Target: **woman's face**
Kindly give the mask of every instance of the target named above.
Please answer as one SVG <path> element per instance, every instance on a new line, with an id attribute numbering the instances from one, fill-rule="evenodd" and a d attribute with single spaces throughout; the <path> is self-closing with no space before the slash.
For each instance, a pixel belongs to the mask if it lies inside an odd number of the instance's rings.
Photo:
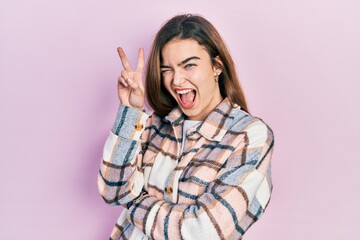
<path id="1" fill-rule="evenodd" d="M 222 97 L 220 91 L 218 83 L 215 81 L 215 77 L 221 73 L 221 69 L 213 65 L 210 56 L 204 47 L 198 44 L 198 42 L 192 39 L 173 39 L 164 46 L 161 52 L 162 59 L 161 66 L 162 81 L 165 87 L 177 102 L 181 109 L 190 120 L 204 120 L 209 113 L 222 101 Z"/>

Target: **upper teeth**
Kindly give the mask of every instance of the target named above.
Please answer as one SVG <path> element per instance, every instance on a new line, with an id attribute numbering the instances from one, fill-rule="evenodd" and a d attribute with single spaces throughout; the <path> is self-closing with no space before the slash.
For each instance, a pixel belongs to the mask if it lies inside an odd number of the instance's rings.
<path id="1" fill-rule="evenodd" d="M 184 94 L 188 93 L 192 91 L 191 89 L 186 89 L 188 90 L 179 90 L 178 89 L 177 94 Z"/>

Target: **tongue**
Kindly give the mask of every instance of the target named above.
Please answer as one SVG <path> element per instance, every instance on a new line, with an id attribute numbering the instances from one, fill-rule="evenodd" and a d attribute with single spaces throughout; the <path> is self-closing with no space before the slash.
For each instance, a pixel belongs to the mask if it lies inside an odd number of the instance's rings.
<path id="1" fill-rule="evenodd" d="M 182 94 L 180 95 L 182 103 L 185 105 L 188 105 L 193 103 L 195 96 L 195 95 L 194 91 L 191 91 L 191 92 L 184 94 Z"/>

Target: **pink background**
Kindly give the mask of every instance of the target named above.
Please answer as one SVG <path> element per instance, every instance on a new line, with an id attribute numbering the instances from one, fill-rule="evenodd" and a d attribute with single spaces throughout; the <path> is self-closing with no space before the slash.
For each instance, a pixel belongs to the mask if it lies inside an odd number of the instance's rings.
<path id="1" fill-rule="evenodd" d="M 116 79 L 122 68 L 115 49 L 121 45 L 130 56 L 132 63 L 136 63 L 137 49 L 143 45 L 147 54 L 154 35 L 164 21 L 177 13 L 188 12 L 199 13 L 208 18 L 218 29 L 226 41 L 234 58 L 253 113 L 267 121 L 276 133 L 276 147 L 273 159 L 273 171 L 274 189 L 272 199 L 266 214 L 247 233 L 245 240 L 282 239 L 360 239 L 358 227 L 360 212 L 359 140 L 360 136 L 360 73 L 360 5 L 358 0 L 248 1 L 189 0 L 177 1 L 64 0 L 60 1 L 32 0 L 2 0 L 0 4 L 0 159 L 0 184 L 1 193 L 0 216 L 0 239 L 107 239 L 121 209 L 106 205 L 98 194 L 96 182 L 103 144 L 114 120 L 117 106 Z"/>

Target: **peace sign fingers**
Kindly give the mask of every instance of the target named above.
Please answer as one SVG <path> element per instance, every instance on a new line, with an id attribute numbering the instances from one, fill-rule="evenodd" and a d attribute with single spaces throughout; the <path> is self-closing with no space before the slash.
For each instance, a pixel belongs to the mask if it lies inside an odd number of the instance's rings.
<path id="1" fill-rule="evenodd" d="M 142 48 L 139 49 L 138 58 L 138 63 L 137 65 L 136 72 L 141 73 L 142 73 L 144 65 L 144 49 Z"/>
<path id="2" fill-rule="evenodd" d="M 123 66 L 126 71 L 132 72 L 132 70 L 128 60 L 125 53 L 121 47 L 118 47 L 117 50 L 119 56 Z"/>
<path id="3" fill-rule="evenodd" d="M 144 49 L 142 48 L 139 49 L 138 58 L 138 63 L 135 71 L 133 71 L 126 55 L 123 49 L 120 46 L 117 50 L 119 56 L 122 63 L 123 69 L 118 79 L 118 94 L 120 102 L 128 106 L 137 108 L 142 109 L 144 104 L 144 89 L 142 81 L 142 76 L 144 65 Z"/>

